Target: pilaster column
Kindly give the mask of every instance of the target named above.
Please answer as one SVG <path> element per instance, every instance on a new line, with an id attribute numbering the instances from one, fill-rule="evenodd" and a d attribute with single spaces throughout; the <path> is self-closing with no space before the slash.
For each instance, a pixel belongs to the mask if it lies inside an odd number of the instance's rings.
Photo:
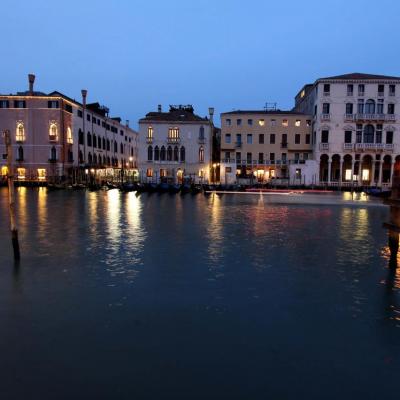
<path id="1" fill-rule="evenodd" d="M 358 185 L 361 186 L 362 186 L 362 161 L 360 158 L 359 162 L 358 175 Z"/>
<path id="2" fill-rule="evenodd" d="M 383 163 L 384 162 L 380 161 L 375 162 L 378 164 L 378 174 L 377 181 L 376 185 L 379 187 L 381 187 L 382 183 L 382 167 Z"/>
<path id="3" fill-rule="evenodd" d="M 331 182 L 331 169 L 332 161 L 330 160 L 328 160 L 328 184 L 332 183 Z"/>
<path id="4" fill-rule="evenodd" d="M 393 162 L 391 163 L 390 176 L 390 186 L 392 186 L 393 179 L 393 175 L 395 162 Z"/>
<path id="5" fill-rule="evenodd" d="M 342 161 L 340 165 L 339 183 L 339 186 L 342 186 L 343 175 L 344 167 L 344 161 Z"/>

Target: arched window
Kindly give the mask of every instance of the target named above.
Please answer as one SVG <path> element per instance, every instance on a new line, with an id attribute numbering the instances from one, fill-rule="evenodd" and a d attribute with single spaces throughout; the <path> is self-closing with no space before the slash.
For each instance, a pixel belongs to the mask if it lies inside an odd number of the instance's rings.
<path id="1" fill-rule="evenodd" d="M 179 150 L 177 146 L 174 147 L 173 160 L 175 161 L 179 161 Z"/>
<path id="2" fill-rule="evenodd" d="M 161 147 L 160 155 L 160 159 L 161 161 L 165 161 L 166 157 L 166 150 L 164 146 Z"/>
<path id="3" fill-rule="evenodd" d="M 54 146 L 51 148 L 50 155 L 50 160 L 52 161 L 56 161 L 57 159 L 57 154 L 56 149 Z"/>
<path id="4" fill-rule="evenodd" d="M 85 144 L 84 143 L 84 135 L 82 130 L 80 129 L 79 128 L 78 134 L 79 138 L 78 138 L 80 146 L 81 145 Z"/>
<path id="5" fill-rule="evenodd" d="M 152 161 L 153 157 L 153 150 L 152 146 L 148 146 L 148 155 L 147 157 L 148 161 Z"/>
<path id="6" fill-rule="evenodd" d="M 92 164 L 93 159 L 92 161 L 92 155 L 90 151 L 88 154 L 88 163 L 91 164 Z"/>
<path id="7" fill-rule="evenodd" d="M 73 144 L 73 142 L 72 131 L 70 127 L 68 127 L 67 130 L 67 143 L 69 144 Z"/>
<path id="8" fill-rule="evenodd" d="M 118 149 L 117 144 L 117 142 L 114 142 L 114 153 L 117 153 Z"/>
<path id="9" fill-rule="evenodd" d="M 17 161 L 23 161 L 24 159 L 24 152 L 22 146 L 20 146 L 18 147 L 17 156 Z"/>
<path id="10" fill-rule="evenodd" d="M 185 148 L 183 145 L 180 149 L 180 161 L 183 162 L 185 161 Z"/>
<path id="11" fill-rule="evenodd" d="M 365 104 L 365 114 L 374 114 L 375 112 L 375 101 L 371 99 L 368 99 Z"/>
<path id="12" fill-rule="evenodd" d="M 199 130 L 199 138 L 200 140 L 204 140 L 204 128 L 202 125 Z"/>
<path id="13" fill-rule="evenodd" d="M 149 126 L 147 130 L 147 140 L 150 141 L 153 139 L 153 127 L 151 126 Z"/>
<path id="14" fill-rule="evenodd" d="M 106 142 L 104 136 L 102 139 L 102 146 L 103 150 L 106 150 Z"/>
<path id="15" fill-rule="evenodd" d="M 168 146 L 167 151 L 167 161 L 172 161 L 172 147 L 170 146 Z"/>
<path id="16" fill-rule="evenodd" d="M 374 129 L 373 125 L 369 125 L 371 124 L 364 126 L 363 141 L 365 143 L 374 143 Z"/>
<path id="17" fill-rule="evenodd" d="M 204 150 L 203 146 L 200 146 L 199 151 L 199 162 L 204 162 Z"/>
<path id="18" fill-rule="evenodd" d="M 157 145 L 154 150 L 154 160 L 157 161 L 160 159 L 160 153 L 159 148 Z"/>
<path id="19" fill-rule="evenodd" d="M 17 124 L 16 133 L 16 140 L 17 142 L 21 142 L 25 141 L 25 134 L 24 125 L 22 122 L 18 122 Z"/>
<path id="20" fill-rule="evenodd" d="M 111 140 L 107 139 L 107 151 L 110 151 L 110 141 Z"/>
<path id="21" fill-rule="evenodd" d="M 87 134 L 87 145 L 91 147 L 92 145 L 92 137 L 89 131 Z"/>
<path id="22" fill-rule="evenodd" d="M 50 141 L 54 141 L 57 140 L 58 136 L 58 131 L 57 124 L 54 122 L 50 124 L 49 133 L 49 139 Z"/>
<path id="23" fill-rule="evenodd" d="M 93 164 L 97 164 L 97 156 L 95 153 L 93 156 Z"/>
<path id="24" fill-rule="evenodd" d="M 123 154 L 124 152 L 124 148 L 123 143 L 120 143 L 120 153 Z"/>
<path id="25" fill-rule="evenodd" d="M 84 161 L 83 158 L 83 154 L 81 150 L 80 149 L 78 157 L 79 158 L 79 162 L 81 165 Z"/>
<path id="26" fill-rule="evenodd" d="M 93 147 L 96 148 L 97 148 L 97 138 L 95 134 L 93 134 Z"/>

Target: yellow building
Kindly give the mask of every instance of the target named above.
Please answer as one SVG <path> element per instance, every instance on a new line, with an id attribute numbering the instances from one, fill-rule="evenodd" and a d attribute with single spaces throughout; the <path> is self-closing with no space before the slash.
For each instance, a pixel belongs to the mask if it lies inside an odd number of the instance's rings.
<path id="1" fill-rule="evenodd" d="M 266 183 L 272 180 L 277 183 L 283 183 L 292 178 L 290 171 L 293 170 L 296 175 L 300 169 L 300 182 L 303 169 L 312 157 L 311 130 L 311 116 L 297 112 L 276 110 L 268 111 L 239 111 L 221 113 L 221 182 L 226 184 L 244 181 L 246 183 Z M 290 165 L 297 165 L 301 168 L 290 168 Z M 298 179 L 294 175 L 292 180 Z"/>

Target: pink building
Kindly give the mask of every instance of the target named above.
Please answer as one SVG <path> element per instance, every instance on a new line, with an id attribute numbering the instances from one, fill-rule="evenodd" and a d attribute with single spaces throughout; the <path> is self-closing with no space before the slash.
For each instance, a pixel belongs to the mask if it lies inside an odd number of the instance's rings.
<path id="1" fill-rule="evenodd" d="M 121 118 L 110 118 L 108 109 L 98 103 L 86 103 L 87 91 L 82 89 L 82 103 L 72 99 L 59 92 L 45 93 L 34 91 L 34 85 L 35 75 L 29 74 L 29 90 L 8 95 L 0 95 L 0 131 L 9 130 L 12 138 L 14 176 L 21 180 L 61 180 L 65 178 L 69 179 L 76 176 L 89 173 L 106 176 L 113 175 L 122 169 L 135 173 L 137 164 L 137 148 L 138 134 L 126 124 L 121 124 Z M 0 171 L 3 176 L 7 174 L 6 160 L 2 158 L 0 162 Z M 3 141 L 0 145 L 0 154 L 5 154 L 6 150 Z"/>

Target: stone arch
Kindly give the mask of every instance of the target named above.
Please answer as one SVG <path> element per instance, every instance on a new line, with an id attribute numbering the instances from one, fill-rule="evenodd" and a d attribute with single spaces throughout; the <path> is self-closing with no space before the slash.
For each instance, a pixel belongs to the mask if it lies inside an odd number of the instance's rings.
<path id="1" fill-rule="evenodd" d="M 327 182 L 328 180 L 328 166 L 329 156 L 326 154 L 322 154 L 320 157 L 320 179 L 319 177 L 320 182 Z"/>

